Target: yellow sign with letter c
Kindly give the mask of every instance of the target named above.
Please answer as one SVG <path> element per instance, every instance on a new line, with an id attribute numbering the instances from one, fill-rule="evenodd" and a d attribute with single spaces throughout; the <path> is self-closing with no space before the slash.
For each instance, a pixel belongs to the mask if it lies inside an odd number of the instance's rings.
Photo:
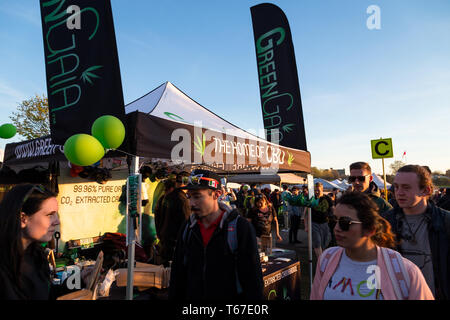
<path id="1" fill-rule="evenodd" d="M 388 158 L 393 158 L 393 152 L 392 139 L 389 138 L 385 139 L 371 140 L 372 157 L 373 159 Z"/>

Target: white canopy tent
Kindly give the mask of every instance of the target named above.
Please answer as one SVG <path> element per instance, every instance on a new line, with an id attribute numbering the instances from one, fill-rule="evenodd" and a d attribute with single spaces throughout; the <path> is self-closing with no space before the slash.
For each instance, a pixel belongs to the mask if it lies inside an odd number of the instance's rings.
<path id="1" fill-rule="evenodd" d="M 227 188 L 238 189 L 240 189 L 241 185 L 242 184 L 230 182 L 227 182 Z"/>
<path id="2" fill-rule="evenodd" d="M 347 180 L 343 179 L 345 180 L 342 180 L 336 179 L 330 182 L 333 183 L 346 190 L 347 188 L 351 186 L 352 185 L 348 183 Z"/>
<path id="3" fill-rule="evenodd" d="M 283 172 L 310 172 L 310 152 L 286 147 L 268 141 L 245 131 L 222 118 L 201 105 L 188 96 L 169 82 L 166 82 L 149 93 L 125 106 L 129 127 L 127 133 L 132 146 L 130 153 L 143 157 L 157 159 L 172 159 L 180 160 L 187 164 L 200 165 L 208 165 L 220 174 L 254 173 Z"/>
<path id="4" fill-rule="evenodd" d="M 335 188 L 342 191 L 345 191 L 346 189 L 341 187 L 334 183 L 321 178 L 315 178 L 314 180 L 314 184 L 318 182 L 322 183 L 324 191 L 325 190 L 331 190 Z"/>
<path id="5" fill-rule="evenodd" d="M 384 189 L 384 181 L 381 177 L 374 173 L 372 173 L 373 181 L 378 187 L 380 189 Z M 386 187 L 388 190 L 391 186 L 391 184 L 386 181 Z"/>

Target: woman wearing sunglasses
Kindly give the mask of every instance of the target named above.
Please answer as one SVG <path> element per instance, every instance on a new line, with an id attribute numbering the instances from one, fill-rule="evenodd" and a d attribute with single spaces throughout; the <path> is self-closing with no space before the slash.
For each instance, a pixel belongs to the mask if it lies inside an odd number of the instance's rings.
<path id="1" fill-rule="evenodd" d="M 58 203 L 55 194 L 40 185 L 25 184 L 16 186 L 7 193 L 0 205 L 0 299 L 7 300 L 29 299 L 34 300 L 45 300 L 53 298 L 49 288 L 51 288 L 49 263 L 40 244 L 50 241 L 59 223 L 58 212 Z"/>
<path id="2" fill-rule="evenodd" d="M 394 236 L 391 231 L 389 223 L 378 214 L 378 207 L 366 194 L 359 192 L 351 192 L 343 195 L 339 200 L 334 212 L 337 222 L 334 230 L 338 247 L 329 248 L 323 252 L 318 261 L 313 285 L 310 298 L 314 300 L 395 300 L 399 299 L 418 300 L 430 300 L 434 298 L 420 270 L 416 265 L 404 258 L 397 252 L 389 248 L 394 247 Z"/>

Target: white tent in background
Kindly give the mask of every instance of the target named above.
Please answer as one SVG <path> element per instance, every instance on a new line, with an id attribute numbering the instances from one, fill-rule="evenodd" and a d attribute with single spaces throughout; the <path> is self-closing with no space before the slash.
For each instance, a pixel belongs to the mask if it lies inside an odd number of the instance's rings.
<path id="1" fill-rule="evenodd" d="M 346 180 L 342 180 L 336 179 L 330 182 L 333 183 L 346 190 L 349 186 L 351 186 L 351 184 L 349 184 Z"/>
<path id="2" fill-rule="evenodd" d="M 325 190 L 331 190 L 334 188 L 338 189 L 343 191 L 347 189 L 341 187 L 338 185 L 334 183 L 321 178 L 315 178 L 314 180 L 314 184 L 318 182 L 322 183 L 324 191 Z"/>
<path id="3" fill-rule="evenodd" d="M 380 189 L 384 189 L 384 180 L 376 174 L 374 173 L 372 173 L 373 181 L 378 187 Z M 391 184 L 386 181 L 386 186 L 388 190 L 391 186 Z"/>
<path id="4" fill-rule="evenodd" d="M 228 188 L 237 189 L 239 190 L 241 186 L 241 184 L 240 183 L 228 182 L 227 183 L 226 187 Z"/>
<path id="5" fill-rule="evenodd" d="M 271 192 L 275 190 L 276 189 L 280 190 L 281 192 L 282 190 L 279 186 L 272 184 L 263 184 L 265 185 L 261 185 L 261 190 L 267 188 L 268 188 L 272 191 Z"/>

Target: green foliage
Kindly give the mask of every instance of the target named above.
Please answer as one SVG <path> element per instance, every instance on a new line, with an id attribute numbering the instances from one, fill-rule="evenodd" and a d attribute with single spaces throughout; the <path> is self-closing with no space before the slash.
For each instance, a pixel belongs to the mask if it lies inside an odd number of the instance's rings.
<path id="1" fill-rule="evenodd" d="M 445 176 L 439 175 L 441 176 L 435 175 L 431 176 L 433 177 L 432 180 L 435 187 L 450 187 L 450 178 Z"/>
<path id="2" fill-rule="evenodd" d="M 339 178 L 339 174 L 336 170 L 330 169 L 319 169 L 316 167 L 312 167 L 311 170 L 311 174 L 312 174 L 314 178 L 320 178 L 331 181 L 336 179 Z"/>
<path id="3" fill-rule="evenodd" d="M 390 164 L 389 168 L 390 167 L 392 171 L 392 175 L 395 175 L 400 168 L 406 165 L 407 164 L 401 161 L 397 160 L 395 161 L 391 164 Z"/>
<path id="4" fill-rule="evenodd" d="M 395 176 L 396 175 L 390 175 L 386 174 L 386 181 L 391 184 L 393 183 Z"/>
<path id="5" fill-rule="evenodd" d="M 42 137 L 50 134 L 48 99 L 44 95 L 42 96 L 36 95 L 35 97 L 22 101 L 17 108 L 17 112 L 13 112 L 10 118 L 17 129 L 17 133 L 21 136 L 27 139 L 32 139 Z"/>

